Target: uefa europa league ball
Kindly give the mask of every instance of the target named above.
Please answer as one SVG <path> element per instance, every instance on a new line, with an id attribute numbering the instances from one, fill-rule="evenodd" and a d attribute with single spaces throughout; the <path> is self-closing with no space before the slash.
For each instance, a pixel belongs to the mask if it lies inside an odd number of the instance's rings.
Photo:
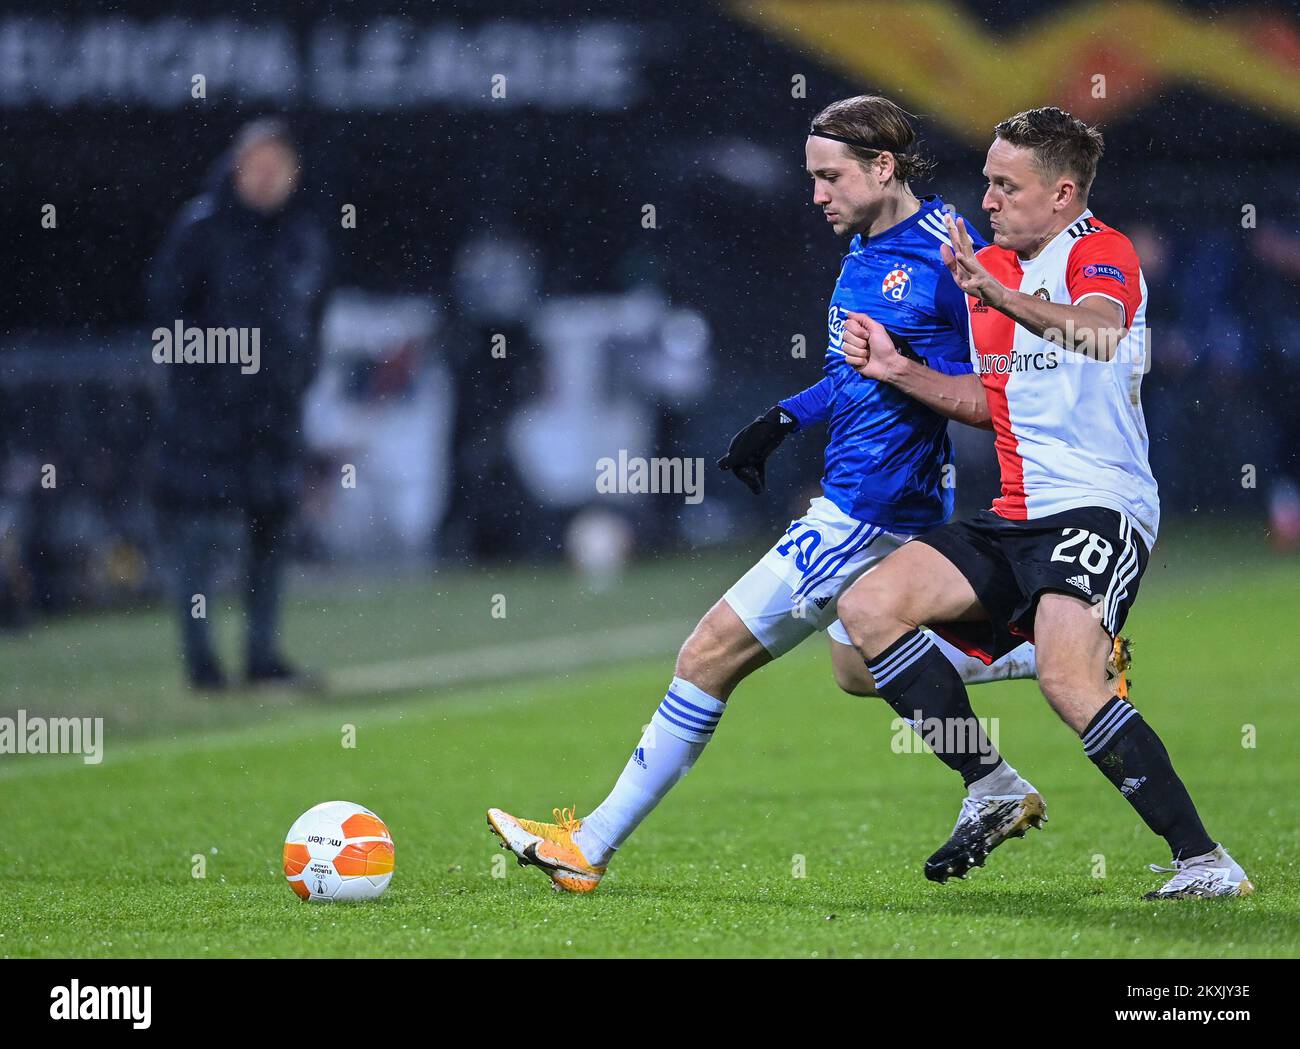
<path id="1" fill-rule="evenodd" d="M 351 802 L 331 801 L 314 806 L 297 819 L 288 832 L 283 851 L 284 872 L 294 892 L 303 900 L 322 902 L 360 901 L 378 898 L 386 889 L 392 877 L 395 860 L 394 844 L 386 825 L 375 813 Z"/>

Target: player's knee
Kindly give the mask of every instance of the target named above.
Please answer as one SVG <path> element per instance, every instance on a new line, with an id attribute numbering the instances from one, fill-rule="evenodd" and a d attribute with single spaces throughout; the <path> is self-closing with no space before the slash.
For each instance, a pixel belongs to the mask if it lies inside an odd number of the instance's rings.
<path id="1" fill-rule="evenodd" d="M 864 580 L 860 580 L 840 596 L 837 606 L 837 614 L 851 638 L 855 637 L 855 630 L 860 628 L 868 622 L 872 608 L 869 598 L 869 587 Z"/>
<path id="2" fill-rule="evenodd" d="M 1051 704 L 1059 709 L 1061 704 L 1070 702 L 1077 696 L 1081 688 L 1080 676 L 1069 667 L 1055 662 L 1044 663 L 1040 658 L 1038 669 L 1038 680 L 1040 689 Z"/>
<path id="3" fill-rule="evenodd" d="M 678 654 L 674 673 L 679 677 L 694 682 L 704 668 L 710 664 L 710 650 L 713 646 L 712 638 L 700 635 L 699 627 L 684 642 Z"/>
<path id="4" fill-rule="evenodd" d="M 897 596 L 888 588 L 880 586 L 868 576 L 863 576 L 838 602 L 838 615 L 854 644 L 860 648 L 866 645 L 868 652 L 874 647 L 878 636 L 890 632 L 899 619 L 901 612 Z"/>
<path id="5" fill-rule="evenodd" d="M 676 665 L 677 676 L 690 681 L 706 691 L 710 691 L 709 684 L 717 678 L 731 678 L 732 668 L 738 659 L 737 640 L 715 614 L 711 613 L 702 619 L 680 649 Z"/>

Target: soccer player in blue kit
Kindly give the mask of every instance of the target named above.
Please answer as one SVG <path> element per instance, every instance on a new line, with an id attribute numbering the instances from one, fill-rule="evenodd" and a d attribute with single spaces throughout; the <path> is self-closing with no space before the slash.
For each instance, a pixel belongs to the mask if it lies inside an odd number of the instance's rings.
<path id="1" fill-rule="evenodd" d="M 775 546 L 711 608 L 681 648 L 671 685 L 608 798 L 582 820 L 570 809 L 554 809 L 554 824 L 520 818 L 494 807 L 487 814 L 491 828 L 523 863 L 540 867 L 561 890 L 583 894 L 596 888 L 616 850 L 698 758 L 715 732 L 732 691 L 745 677 L 821 629 L 830 633 L 834 674 L 841 689 L 856 695 L 877 695 L 870 674 L 836 617 L 838 597 L 867 569 L 909 540 L 946 522 L 953 510 L 952 456 L 946 417 L 884 383 L 862 378 L 844 360 L 843 330 L 849 311 L 866 313 L 886 326 L 896 345 L 940 373 L 972 373 L 966 302 L 940 256 L 940 245 L 951 246 L 939 197 L 914 195 L 907 181 L 927 171 L 908 114 L 886 98 L 860 95 L 831 104 L 814 119 L 806 144 L 807 171 L 814 184 L 813 200 L 837 234 L 853 236 L 831 301 L 825 376 L 817 385 L 779 403 L 736 435 L 721 463 L 757 494 L 764 489 L 764 461 L 787 435 L 820 421 L 829 424 L 822 492 Z M 1044 820 L 1042 797 L 978 733 L 988 758 L 975 779 L 957 753 L 932 746 L 942 761 L 961 772 L 969 791 L 964 807 L 1008 814 L 992 821 L 990 848 Z M 1035 676 L 1033 648 L 1027 643 L 989 666 L 935 637 L 966 683 Z M 954 404 L 951 416 L 979 423 L 988 415 L 982 397 L 968 406 Z"/>

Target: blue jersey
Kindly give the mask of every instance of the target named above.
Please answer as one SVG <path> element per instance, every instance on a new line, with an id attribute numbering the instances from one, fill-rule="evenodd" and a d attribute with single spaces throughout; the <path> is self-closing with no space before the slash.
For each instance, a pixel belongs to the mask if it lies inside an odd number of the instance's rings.
<path id="1" fill-rule="evenodd" d="M 850 517 L 897 531 L 920 532 L 941 524 L 952 514 L 955 491 L 944 467 L 953 462 L 946 418 L 889 385 L 859 376 L 843 358 L 843 328 L 848 311 L 867 313 L 882 324 L 929 367 L 949 375 L 972 372 L 965 298 L 941 260 L 939 246 L 948 242 L 940 198 L 928 195 L 915 215 L 871 238 L 853 237 L 828 309 L 829 338 L 822 382 L 780 404 L 796 418 L 799 428 L 814 422 L 829 421 L 829 433 L 822 484 L 824 495 Z M 986 243 L 974 229 L 969 231 L 977 249 Z"/>

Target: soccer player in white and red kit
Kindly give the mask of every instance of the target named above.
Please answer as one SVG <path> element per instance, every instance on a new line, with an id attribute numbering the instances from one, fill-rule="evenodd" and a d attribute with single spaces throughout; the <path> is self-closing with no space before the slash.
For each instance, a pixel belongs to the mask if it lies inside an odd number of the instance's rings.
<path id="1" fill-rule="evenodd" d="M 1172 850 L 1174 877 L 1146 898 L 1245 895 L 1254 890 L 1244 871 L 1207 833 L 1157 734 L 1125 699 L 1112 693 L 1101 668 L 1134 600 L 1158 529 L 1159 506 L 1138 390 L 1145 365 L 1147 288 L 1131 241 L 1093 216 L 1086 201 L 1104 145 L 1100 133 L 1057 107 L 1022 112 L 997 125 L 984 171 L 993 244 L 976 253 L 962 220 L 948 216 L 944 261 L 967 298 L 975 376 L 943 376 L 897 353 L 885 329 L 867 316 L 852 317 L 846 326 L 845 355 L 860 374 L 886 382 L 956 419 L 995 430 L 1003 493 L 990 510 L 930 532 L 892 553 L 839 598 L 839 618 L 870 669 L 878 692 L 898 711 L 918 720 L 969 717 L 970 707 L 961 678 L 920 628 L 926 624 L 987 660 L 1028 638 L 1036 643 L 1040 688 L 1060 717 L 1081 736 L 1085 753 Z M 1002 839 L 988 832 L 1008 819 L 994 804 L 964 805 L 952 837 L 926 863 L 926 877 L 942 882 L 979 864 Z"/>

